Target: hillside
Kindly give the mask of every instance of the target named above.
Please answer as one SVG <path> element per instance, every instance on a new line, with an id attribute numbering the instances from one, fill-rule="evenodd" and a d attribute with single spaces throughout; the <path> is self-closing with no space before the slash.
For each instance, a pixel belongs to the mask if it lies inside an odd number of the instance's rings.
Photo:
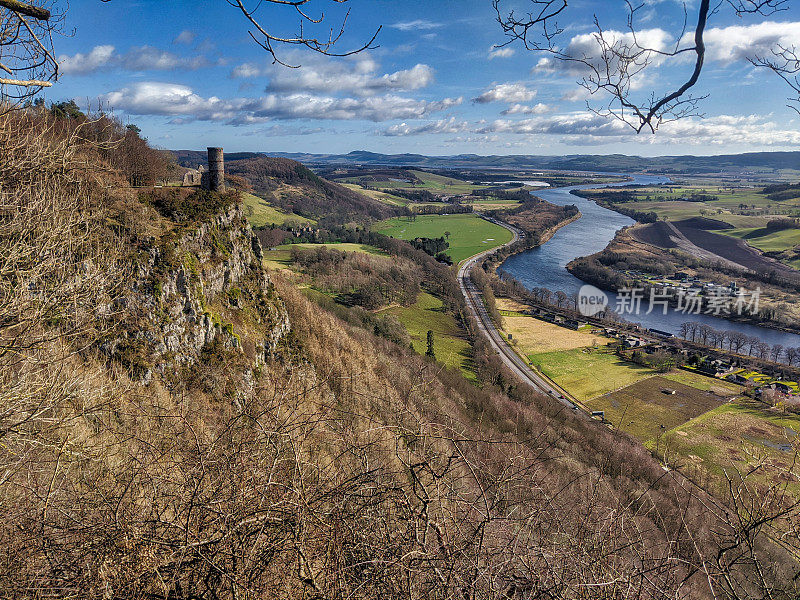
<path id="1" fill-rule="evenodd" d="M 94 169 L 92 145 L 78 146 L 32 111 L 0 118 L 0 307 L 0 473 L 0 588 L 7 597 L 225 599 L 248 598 L 488 598 L 598 598 L 646 598 L 765 597 L 788 598 L 797 594 L 792 551 L 796 522 L 777 492 L 752 490 L 739 480 L 732 498 L 716 499 L 660 464 L 639 442 L 564 410 L 520 384 L 475 343 L 475 362 L 483 361 L 479 385 L 360 324 L 348 309 L 310 301 L 291 280 L 265 269 L 261 246 L 243 217 L 239 194 L 160 188 L 137 192 L 109 185 L 107 164 Z M 452 271 L 405 243 L 350 226 L 347 231 L 399 258 L 396 278 L 389 258 L 363 261 L 328 252 L 318 260 L 296 256 L 321 289 L 344 290 L 314 268 L 344 262 L 383 279 L 453 299 L 443 288 L 458 288 Z M 378 209 L 357 196 L 340 193 L 291 161 L 244 159 L 253 182 L 278 195 L 285 186 L 304 190 L 290 209 L 325 220 L 327 201 L 342 215 L 365 216 Z M 785 534 L 779 547 L 763 532 L 765 522 Z M 379 302 L 410 303 L 393 288 Z"/>
<path id="2" fill-rule="evenodd" d="M 225 154 L 227 173 L 244 178 L 252 187 L 255 194 L 287 213 L 294 213 L 303 217 L 328 224 L 336 224 L 384 219 L 398 214 L 398 209 L 360 193 L 318 177 L 309 169 L 300 163 L 289 159 L 260 156 L 249 153 Z M 192 164 L 203 163 L 195 155 L 184 152 L 175 152 L 182 164 Z"/>

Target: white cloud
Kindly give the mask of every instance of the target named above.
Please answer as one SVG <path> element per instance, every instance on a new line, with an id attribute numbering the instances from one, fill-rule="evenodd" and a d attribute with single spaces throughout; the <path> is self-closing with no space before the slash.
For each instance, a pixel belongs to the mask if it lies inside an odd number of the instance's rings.
<path id="1" fill-rule="evenodd" d="M 626 126 L 619 121 L 611 120 L 589 113 L 580 112 L 517 120 L 496 120 L 477 132 L 482 133 L 533 134 L 563 134 L 574 135 L 578 134 L 596 136 L 621 135 L 626 133 Z"/>
<path id="2" fill-rule="evenodd" d="M 537 73 L 548 73 L 555 72 L 556 68 L 556 59 L 548 57 L 543 57 L 538 60 L 536 64 L 531 71 L 532 74 Z"/>
<path id="3" fill-rule="evenodd" d="M 265 68 L 260 65 L 253 63 L 245 63 L 235 67 L 231 74 L 231 78 L 251 78 L 264 76 L 266 73 Z"/>
<path id="4" fill-rule="evenodd" d="M 785 22 L 765 21 L 761 23 L 710 28 L 705 31 L 706 62 L 715 62 L 726 65 L 758 56 L 770 55 L 772 49 L 779 46 L 789 47 L 796 46 L 800 37 L 800 22 Z M 590 73 L 590 69 L 579 61 L 585 61 L 592 65 L 601 66 L 602 49 L 598 31 L 573 36 L 563 51 L 566 56 L 579 60 L 565 61 L 550 57 L 541 57 L 531 72 L 537 74 L 561 73 L 580 78 Z M 663 52 L 675 50 L 676 43 L 671 34 L 660 28 L 637 30 L 635 41 L 632 33 L 613 30 L 604 31 L 602 39 L 614 48 L 639 48 Z M 643 55 L 637 62 L 641 64 L 646 60 L 651 68 L 656 68 L 671 59 L 654 51 Z M 630 89 L 636 90 L 652 83 L 647 68 L 633 75 Z M 683 49 L 693 47 L 693 32 L 684 35 L 678 47 Z M 677 61 L 693 61 L 695 55 L 689 51 L 678 55 Z M 613 81 L 616 76 L 617 66 L 611 63 L 609 71 Z M 580 92 L 567 100 L 585 99 Z"/>
<path id="5" fill-rule="evenodd" d="M 209 63 L 205 57 L 199 55 L 187 58 L 180 57 L 172 53 L 149 46 L 133 47 L 124 55 L 120 56 L 118 62 L 120 67 L 127 70 L 136 71 L 161 70 L 195 70 L 209 65 Z"/>
<path id="6" fill-rule="evenodd" d="M 473 102 L 482 104 L 496 102 L 517 103 L 530 101 L 535 97 L 536 91 L 530 90 L 523 84 L 498 84 L 489 89 L 477 97 L 473 98 Z"/>
<path id="7" fill-rule="evenodd" d="M 59 57 L 59 68 L 62 73 L 80 75 L 90 73 L 108 65 L 114 57 L 115 49 L 114 45 L 102 45 L 94 47 L 88 54 L 78 53 L 73 56 L 63 55 Z"/>
<path id="8" fill-rule="evenodd" d="M 426 134 L 459 133 L 469 130 L 469 123 L 456 120 L 454 116 L 450 118 L 412 126 L 404 122 L 398 125 L 393 125 L 382 132 L 382 135 L 391 137 L 419 135 Z"/>
<path id="9" fill-rule="evenodd" d="M 356 60 L 342 61 L 317 60 L 304 64 L 303 69 L 291 70 L 281 66 L 247 63 L 237 66 L 230 75 L 235 78 L 248 78 L 269 76 L 270 80 L 266 92 L 282 92 L 303 91 L 327 93 L 344 92 L 361 96 L 366 96 L 393 91 L 402 91 L 415 90 L 427 87 L 434 81 L 434 71 L 429 65 L 419 64 L 407 69 L 379 75 L 379 64 L 365 56 Z"/>
<path id="10" fill-rule="evenodd" d="M 276 124 L 268 127 L 245 131 L 240 135 L 245 136 L 272 137 L 278 137 L 299 136 L 312 135 L 326 132 L 326 129 L 319 127 L 314 128 L 304 127 L 296 127 Z"/>
<path id="11" fill-rule="evenodd" d="M 219 121 L 235 125 L 259 123 L 275 119 L 366 120 L 378 122 L 400 119 L 420 119 L 436 112 L 447 110 L 462 103 L 462 98 L 448 98 L 438 101 L 417 100 L 394 95 L 388 95 L 365 98 L 338 98 L 301 93 L 285 94 L 270 94 L 257 98 L 241 98 L 223 99 L 216 97 L 203 98 L 186 85 L 157 82 L 138 82 L 122 89 L 104 95 L 100 99 L 112 108 L 122 110 L 130 114 L 184 117 L 192 120 Z"/>
<path id="12" fill-rule="evenodd" d="M 514 104 L 507 109 L 501 112 L 502 115 L 522 114 L 534 114 L 538 115 L 548 113 L 552 110 L 548 105 L 541 103 L 537 103 L 536 105 L 532 106 L 521 104 Z"/>
<path id="13" fill-rule="evenodd" d="M 391 25 L 391 27 L 402 31 L 412 31 L 416 30 L 423 31 L 435 29 L 442 27 L 444 24 L 421 19 L 415 20 L 404 22 L 398 22 Z"/>
<path id="14" fill-rule="evenodd" d="M 800 22 L 780 22 L 767 21 L 750 25 L 739 25 L 722 28 L 712 28 L 707 30 L 704 37 L 706 45 L 706 59 L 727 64 L 740 60 L 745 60 L 756 56 L 769 54 L 771 49 L 781 45 L 785 47 L 796 46 L 800 37 Z M 685 35 L 682 41 L 682 45 L 692 45 L 692 37 Z"/>
<path id="15" fill-rule="evenodd" d="M 117 54 L 113 45 L 95 46 L 88 54 L 79 53 L 72 56 L 63 55 L 59 57 L 59 66 L 62 73 L 76 75 L 86 75 L 102 69 L 117 68 L 133 71 L 164 70 L 194 70 L 210 65 L 205 57 L 198 55 L 186 58 L 180 57 L 172 53 L 149 46 L 133 47 L 124 54 Z"/>
<path id="16" fill-rule="evenodd" d="M 582 145 L 619 141 L 669 145 L 677 143 L 700 146 L 747 146 L 758 147 L 781 146 L 800 146 L 800 131 L 790 129 L 761 115 L 722 115 L 709 118 L 689 118 L 663 124 L 656 135 L 635 135 L 632 129 L 620 121 L 584 112 L 573 112 L 564 114 L 518 120 L 499 119 L 478 130 L 478 133 L 516 134 L 523 135 L 558 135 L 563 143 Z"/>
<path id="17" fill-rule="evenodd" d="M 571 102 L 584 101 L 588 100 L 591 95 L 589 91 L 585 87 L 580 87 L 575 89 L 570 90 L 564 93 L 561 98 L 562 101 Z"/>
<path id="18" fill-rule="evenodd" d="M 192 43 L 196 38 L 197 34 L 192 31 L 187 29 L 182 31 L 173 41 L 173 43 L 184 44 L 188 45 Z"/>
<path id="19" fill-rule="evenodd" d="M 488 52 L 488 58 L 491 60 L 497 58 L 508 58 L 512 56 L 516 53 L 515 49 L 508 47 L 498 48 L 492 45 Z"/>

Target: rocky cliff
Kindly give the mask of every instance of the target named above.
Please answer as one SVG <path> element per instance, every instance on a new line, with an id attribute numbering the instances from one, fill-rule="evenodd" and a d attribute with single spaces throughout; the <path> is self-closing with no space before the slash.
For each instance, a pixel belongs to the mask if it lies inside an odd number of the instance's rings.
<path id="1" fill-rule="evenodd" d="M 100 346 L 107 355 L 120 359 L 134 377 L 148 383 L 155 374 L 165 375 L 198 362 L 202 354 L 213 348 L 237 351 L 255 368 L 259 368 L 290 328 L 286 310 L 261 263 L 262 255 L 261 245 L 244 218 L 235 194 L 211 196 L 207 193 L 196 193 L 167 204 L 171 210 L 166 209 L 162 198 L 143 197 L 146 215 L 152 220 L 154 235 L 131 239 L 134 264 L 130 287 L 115 300 L 115 307 L 121 319 Z"/>

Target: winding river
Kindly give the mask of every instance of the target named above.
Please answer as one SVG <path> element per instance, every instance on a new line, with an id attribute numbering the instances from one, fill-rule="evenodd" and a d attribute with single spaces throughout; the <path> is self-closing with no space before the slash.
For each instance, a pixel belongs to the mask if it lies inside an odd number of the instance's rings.
<path id="1" fill-rule="evenodd" d="M 619 229 L 635 223 L 631 218 L 600 206 L 596 203 L 571 194 L 570 190 L 598 188 L 598 184 L 563 188 L 545 189 L 535 192 L 536 196 L 557 205 L 575 204 L 584 216 L 579 219 L 559 229 L 551 239 L 541 246 L 510 257 L 503 264 L 501 269 L 518 280 L 527 288 L 545 287 L 554 292 L 560 290 L 570 295 L 576 293 L 584 283 L 566 270 L 566 265 L 574 259 L 601 251 L 608 245 Z M 639 323 L 647 328 L 653 328 L 679 335 L 680 324 L 687 321 L 703 323 L 717 330 L 734 330 L 759 339 L 771 345 L 780 344 L 784 346 L 800 347 L 800 335 L 726 320 L 710 315 L 687 315 L 670 309 L 665 316 L 658 306 L 650 315 L 645 315 L 643 309 L 639 315 L 624 315 L 627 320 Z M 615 185 L 639 184 L 654 185 L 668 182 L 668 178 L 651 176 L 637 175 L 632 177 L 632 181 Z M 615 293 L 608 292 L 610 306 L 616 306 L 617 300 Z"/>

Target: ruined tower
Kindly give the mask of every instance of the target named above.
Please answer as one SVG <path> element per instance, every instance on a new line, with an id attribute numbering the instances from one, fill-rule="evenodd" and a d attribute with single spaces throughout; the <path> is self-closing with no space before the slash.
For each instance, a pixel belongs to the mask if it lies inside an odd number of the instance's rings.
<path id="1" fill-rule="evenodd" d="M 225 190 L 224 171 L 224 161 L 223 148 L 215 147 L 207 147 L 209 171 L 203 175 L 203 187 L 209 190 L 221 192 Z"/>

